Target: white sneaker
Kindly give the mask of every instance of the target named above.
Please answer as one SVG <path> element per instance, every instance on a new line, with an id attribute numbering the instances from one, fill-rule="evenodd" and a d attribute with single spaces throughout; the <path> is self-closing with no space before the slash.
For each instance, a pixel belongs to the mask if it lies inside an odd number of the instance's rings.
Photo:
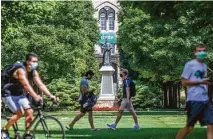
<path id="1" fill-rule="evenodd" d="M 1 138 L 4 139 L 10 139 L 8 132 L 9 131 L 3 130 L 1 130 Z"/>
<path id="2" fill-rule="evenodd" d="M 133 128 L 137 130 L 141 129 L 140 128 L 140 126 L 139 125 L 135 125 Z"/>
<path id="3" fill-rule="evenodd" d="M 115 124 L 110 124 L 112 125 L 108 124 L 107 123 L 108 128 L 113 129 L 111 130 L 116 130 L 116 128 Z"/>

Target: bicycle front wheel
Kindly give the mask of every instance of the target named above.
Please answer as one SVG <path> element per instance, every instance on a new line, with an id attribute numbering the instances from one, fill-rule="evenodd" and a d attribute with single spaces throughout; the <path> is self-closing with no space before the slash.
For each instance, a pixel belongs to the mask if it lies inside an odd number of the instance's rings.
<path id="1" fill-rule="evenodd" d="M 44 116 L 43 118 L 39 119 L 39 120 L 36 124 L 33 131 L 33 135 L 35 139 L 65 139 L 65 134 L 64 129 L 62 125 L 58 119 L 52 116 Z"/>

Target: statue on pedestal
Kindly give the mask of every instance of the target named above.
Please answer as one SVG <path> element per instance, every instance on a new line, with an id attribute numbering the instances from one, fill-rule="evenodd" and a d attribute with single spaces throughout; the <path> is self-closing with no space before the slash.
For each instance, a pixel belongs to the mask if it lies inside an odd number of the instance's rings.
<path id="1" fill-rule="evenodd" d="M 109 43 L 107 39 L 106 38 L 105 44 L 101 47 L 103 50 L 103 55 L 102 66 L 109 66 L 111 62 L 110 60 L 111 54 L 112 45 Z"/>

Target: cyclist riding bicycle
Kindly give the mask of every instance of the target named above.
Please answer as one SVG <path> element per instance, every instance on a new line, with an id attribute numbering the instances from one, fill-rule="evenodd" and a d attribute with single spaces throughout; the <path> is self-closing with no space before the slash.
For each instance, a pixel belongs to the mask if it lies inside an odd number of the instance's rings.
<path id="1" fill-rule="evenodd" d="M 29 93 L 29 94 L 34 100 L 38 102 L 42 100 L 41 96 L 37 95 L 30 84 L 30 82 L 34 82 L 37 86 L 47 97 L 51 98 L 54 102 L 55 102 L 59 101 L 57 97 L 51 94 L 43 82 L 42 82 L 36 69 L 38 65 L 38 56 L 34 53 L 31 52 L 26 55 L 26 61 L 22 63 L 17 63 L 13 65 L 14 67 L 14 71 L 13 69 L 11 78 L 8 83 L 4 84 L 2 88 L 2 99 L 3 101 L 9 108 L 13 113 L 13 115 L 9 120 L 7 124 L 2 128 L 1 132 L 5 139 L 9 139 L 8 129 L 16 122 L 21 118 L 24 113 L 25 113 L 25 122 L 26 130 L 28 126 L 29 126 L 33 119 L 33 111 L 30 105 L 30 103 L 28 99 L 25 94 L 25 92 Z M 32 138 L 32 136 L 28 133 L 25 138 Z M 17 68 L 15 68 L 16 65 Z"/>

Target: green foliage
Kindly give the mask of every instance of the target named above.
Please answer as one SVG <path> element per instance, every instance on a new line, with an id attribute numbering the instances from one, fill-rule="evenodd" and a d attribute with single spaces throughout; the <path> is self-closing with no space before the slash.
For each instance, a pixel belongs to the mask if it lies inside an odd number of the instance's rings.
<path id="1" fill-rule="evenodd" d="M 75 108 L 77 104 L 76 100 L 79 89 L 78 83 L 83 72 L 89 69 L 93 69 L 94 73 L 98 73 L 98 62 L 95 58 L 94 53 L 94 44 L 96 44 L 99 36 L 99 31 L 97 25 L 97 21 L 93 18 L 94 12 L 91 1 L 59 1 L 43 2 L 21 1 L 4 1 L 1 3 L 2 9 L 2 20 L 1 18 L 2 26 L 1 34 L 2 32 L 2 67 L 17 61 L 24 61 L 27 53 L 32 51 L 38 54 L 39 58 L 39 71 L 42 78 L 45 83 L 50 85 L 51 91 L 55 92 L 62 98 L 61 105 L 64 106 L 69 106 Z M 94 78 L 98 79 L 98 75 Z M 96 85 L 98 81 L 96 79 Z"/>
<path id="2" fill-rule="evenodd" d="M 79 93 L 79 85 L 72 84 L 72 82 L 70 82 L 64 78 L 60 78 L 62 79 L 56 79 L 52 80 L 52 82 L 48 85 L 48 89 L 49 88 L 51 92 L 56 93 L 54 94 L 60 98 L 60 102 L 59 104 L 60 108 L 65 108 L 72 109 L 72 110 L 77 108 L 78 107 L 79 107 L 78 99 Z"/>
<path id="3" fill-rule="evenodd" d="M 61 79 L 56 79 L 52 80 L 52 81 L 48 86 L 51 92 L 60 98 L 59 108 L 66 109 L 75 110 L 80 107 L 78 100 L 79 95 L 80 91 L 80 82 L 81 78 L 76 79 L 76 81 L 70 81 L 65 78 L 59 78 Z M 96 95 L 100 92 L 99 87 L 96 80 L 94 80 L 89 83 L 90 85 L 90 90 L 95 90 L 94 94 L 96 94 Z"/>
<path id="4" fill-rule="evenodd" d="M 163 94 L 159 88 L 157 84 L 158 83 L 150 83 L 140 82 L 142 83 L 137 83 L 136 90 L 137 88 L 136 95 L 133 100 L 134 107 L 138 110 L 142 110 L 150 108 L 162 108 L 163 103 L 162 102 L 163 98 Z"/>
<path id="5" fill-rule="evenodd" d="M 118 41 L 120 45 L 121 63 L 122 66 L 130 69 L 130 76 L 135 76 L 131 73 L 136 73 L 136 79 L 143 81 L 141 86 L 139 85 L 137 93 L 138 94 L 135 98 L 134 103 L 137 108 L 150 108 L 155 107 L 154 100 L 156 100 L 157 105 L 161 107 L 159 99 L 162 99 L 160 83 L 164 83 L 168 81 L 179 81 L 185 62 L 194 57 L 193 54 L 194 45 L 201 42 L 205 43 L 209 46 L 208 51 L 208 57 L 206 61 L 209 67 L 213 69 L 213 35 L 213 14 L 212 10 L 213 6 L 213 2 L 193 1 L 195 2 L 178 2 L 174 1 L 170 2 L 166 1 L 120 1 L 121 9 L 122 9 L 119 14 L 119 20 L 120 24 L 118 34 Z"/>
<path id="6" fill-rule="evenodd" d="M 171 2 L 155 1 L 157 2 L 120 1 L 122 11 L 119 16 L 119 20 L 121 24 L 119 28 L 119 36 L 118 40 L 122 49 L 124 57 L 128 57 L 127 62 L 124 63 L 129 63 L 131 68 L 139 73 L 141 78 L 147 79 L 150 81 L 164 81 L 162 82 L 179 80 L 185 62 L 193 57 L 193 48 L 196 43 L 202 42 L 208 44 L 209 48 L 207 62 L 210 65 L 213 61 L 212 55 L 213 55 L 212 43 L 213 25 L 212 27 L 213 15 L 212 10 L 213 6 L 212 2 Z"/>

